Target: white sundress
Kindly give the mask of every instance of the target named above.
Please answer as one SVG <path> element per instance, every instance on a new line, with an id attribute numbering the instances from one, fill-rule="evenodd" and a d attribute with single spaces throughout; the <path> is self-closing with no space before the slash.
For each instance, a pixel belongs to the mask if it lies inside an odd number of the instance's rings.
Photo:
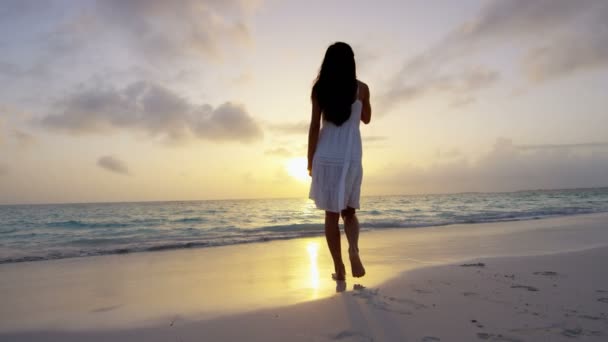
<path id="1" fill-rule="evenodd" d="M 359 127 L 361 118 L 362 104 L 358 97 L 358 88 L 357 90 L 357 99 L 351 106 L 351 113 L 348 120 L 339 126 L 324 120 L 321 130 L 313 159 L 312 170 L 312 181 L 309 196 L 315 203 L 317 208 L 336 213 L 349 207 L 357 209 L 360 207 L 360 190 L 363 172 L 362 165 L 362 149 L 361 136 Z"/>

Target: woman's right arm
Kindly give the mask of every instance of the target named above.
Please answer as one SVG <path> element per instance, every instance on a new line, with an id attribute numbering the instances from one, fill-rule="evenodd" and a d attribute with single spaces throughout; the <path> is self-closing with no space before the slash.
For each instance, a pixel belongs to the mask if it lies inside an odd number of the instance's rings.
<path id="1" fill-rule="evenodd" d="M 312 166 L 313 158 L 315 153 L 319 135 L 320 128 L 321 114 L 321 109 L 318 102 L 314 96 L 312 98 L 312 110 L 311 121 L 309 129 L 308 144 L 308 170 L 310 175 L 312 175 Z"/>
<path id="2" fill-rule="evenodd" d="M 362 119 L 363 123 L 368 124 L 371 120 L 371 115 L 372 113 L 370 101 L 370 93 L 369 88 L 365 83 L 361 82 L 362 86 L 361 88 L 362 106 L 361 121 Z"/>

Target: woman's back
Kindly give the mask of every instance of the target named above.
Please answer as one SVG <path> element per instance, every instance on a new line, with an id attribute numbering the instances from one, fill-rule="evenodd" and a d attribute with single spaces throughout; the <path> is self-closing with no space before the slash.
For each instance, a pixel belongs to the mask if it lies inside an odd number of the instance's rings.
<path id="1" fill-rule="evenodd" d="M 349 119 L 339 126 L 327 120 L 323 120 L 323 125 L 320 132 L 315 158 L 321 158 L 341 164 L 344 160 L 360 161 L 362 157 L 362 150 L 361 137 L 359 127 L 361 118 L 362 102 L 357 98 L 351 106 L 351 113 Z"/>
<path id="2" fill-rule="evenodd" d="M 338 213 L 348 207 L 353 208 L 359 208 L 360 189 L 362 178 L 362 150 L 361 135 L 359 130 L 363 105 L 359 97 L 359 91 L 357 91 L 355 100 L 350 107 L 350 115 L 346 121 L 339 125 L 324 119 L 320 132 L 312 164 L 312 182 L 309 197 L 314 200 L 318 208 Z"/>

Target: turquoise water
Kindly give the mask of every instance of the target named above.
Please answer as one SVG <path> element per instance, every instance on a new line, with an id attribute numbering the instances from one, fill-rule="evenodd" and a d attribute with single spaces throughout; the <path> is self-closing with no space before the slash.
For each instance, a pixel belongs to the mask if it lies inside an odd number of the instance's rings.
<path id="1" fill-rule="evenodd" d="M 78 204 L 0 206 L 0 263 L 40 260 L 185 248 L 206 247 L 293 238 L 323 234 L 323 212 L 316 209 L 311 201 L 304 199 L 270 199 L 266 200 L 243 200 Z M 507 193 L 473 193 L 434 195 L 362 197 L 362 209 L 358 213 L 363 230 L 444 226 L 448 230 L 450 224 L 522 220 L 608 211 L 608 188 L 593 189 L 526 191 Z"/>

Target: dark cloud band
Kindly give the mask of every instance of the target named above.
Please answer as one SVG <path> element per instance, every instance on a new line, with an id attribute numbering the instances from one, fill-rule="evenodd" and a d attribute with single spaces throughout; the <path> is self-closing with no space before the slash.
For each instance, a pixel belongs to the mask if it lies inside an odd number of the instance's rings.
<path id="1" fill-rule="evenodd" d="M 159 138 L 170 143 L 183 141 L 193 137 L 213 141 L 230 141 L 251 142 L 261 139 L 263 134 L 259 125 L 247 112 L 244 106 L 228 102 L 215 108 L 208 104 L 200 105 L 193 104 L 169 89 L 157 84 L 140 81 L 132 84 L 121 90 L 106 86 L 93 86 L 73 94 L 57 102 L 53 113 L 43 118 L 41 122 L 45 127 L 74 134 L 109 133 L 120 130 L 142 132 L 154 138 Z"/>
<path id="2" fill-rule="evenodd" d="M 98 159 L 97 164 L 100 167 L 108 171 L 120 174 L 126 175 L 130 174 L 126 163 L 112 156 L 103 156 Z"/>
<path id="3" fill-rule="evenodd" d="M 608 0 L 582 0 L 578 1 L 562 0 L 496 0 L 486 2 L 473 19 L 456 27 L 430 48 L 405 61 L 401 69 L 389 80 L 387 89 L 378 97 L 384 110 L 391 109 L 397 104 L 420 98 L 430 92 L 449 92 L 457 98 L 451 104 L 461 106 L 475 102 L 475 94 L 499 81 L 497 72 L 489 69 L 477 75 L 460 71 L 463 63 L 467 64 L 481 53 L 493 53 L 508 46 L 520 56 L 516 60 L 526 79 L 535 83 L 569 75 L 579 71 L 608 67 Z"/>
<path id="4" fill-rule="evenodd" d="M 369 177 L 367 182 L 378 188 L 384 188 L 405 193 L 447 193 L 477 191 L 513 191 L 527 189 L 551 189 L 607 186 L 608 182 L 608 145 L 604 143 L 558 144 L 536 145 L 517 145 L 510 139 L 499 137 L 488 153 L 475 160 L 468 160 L 457 151 L 448 158 L 442 158 L 428 167 L 418 167 L 411 165 L 403 165 L 387 175 Z"/>

